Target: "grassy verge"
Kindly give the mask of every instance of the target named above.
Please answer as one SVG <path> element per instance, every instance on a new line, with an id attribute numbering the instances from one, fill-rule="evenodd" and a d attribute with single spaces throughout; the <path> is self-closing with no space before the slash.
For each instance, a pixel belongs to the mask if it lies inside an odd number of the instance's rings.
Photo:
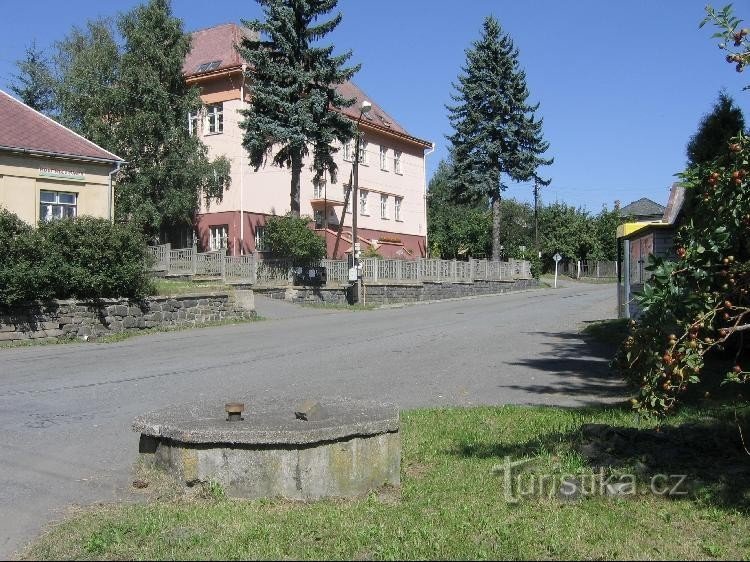
<path id="1" fill-rule="evenodd" d="M 87 340 L 74 336 L 50 340 L 46 339 L 28 340 L 23 340 L 12 342 L 4 342 L 0 343 L 0 349 L 6 348 L 29 347 L 43 345 L 80 344 L 84 343 L 91 344 L 109 344 L 127 340 L 132 338 L 150 335 L 152 334 L 187 330 L 201 328 L 206 328 L 246 323 L 264 320 L 263 317 L 257 315 L 252 317 L 244 319 L 230 319 L 217 321 L 175 326 L 167 326 L 143 329 L 136 331 L 128 331 L 118 332 Z"/>
<path id="2" fill-rule="evenodd" d="M 333 303 L 319 303 L 313 302 L 311 303 L 302 303 L 302 306 L 306 308 L 338 310 L 359 311 L 367 310 L 374 310 L 380 307 L 377 305 L 360 303 L 353 305 Z"/>
<path id="3" fill-rule="evenodd" d="M 211 280 L 207 281 L 164 279 L 166 278 L 153 278 L 154 294 L 158 296 L 167 296 L 211 292 L 233 292 L 232 286 L 224 284 L 218 281 Z"/>
<path id="4" fill-rule="evenodd" d="M 627 408 L 581 409 L 498 407 L 463 409 L 430 409 L 404 412 L 402 419 L 403 452 L 401 492 L 375 493 L 361 500 L 294 503 L 279 500 L 243 501 L 224 499 L 220 490 L 212 490 L 201 499 L 173 498 L 95 507 L 53 527 L 24 553 L 27 558 L 56 559 L 473 559 L 499 558 L 600 559 L 747 558 L 750 548 L 750 464 L 741 448 L 736 428 L 727 423 L 735 414 L 728 410 L 685 410 L 656 432 L 650 429 L 656 422 L 637 420 Z M 599 423 L 643 433 L 644 438 L 613 440 L 606 452 L 610 461 L 606 474 L 638 473 L 638 494 L 616 498 L 594 493 L 570 501 L 552 495 L 519 493 L 533 488 L 516 488 L 496 469 L 507 460 L 530 459 L 520 470 L 526 484 L 541 475 L 593 477 L 599 472 L 583 451 L 581 427 L 588 423 Z M 688 496 L 659 496 L 641 488 L 655 473 L 690 475 Z M 660 435 L 683 446 L 673 452 L 665 445 L 659 447 L 665 454 L 637 450 L 648 439 Z"/>
<path id="5" fill-rule="evenodd" d="M 628 319 L 611 319 L 588 323 L 582 330 L 582 334 L 592 338 L 601 343 L 609 344 L 616 348 L 624 341 L 628 334 Z"/>

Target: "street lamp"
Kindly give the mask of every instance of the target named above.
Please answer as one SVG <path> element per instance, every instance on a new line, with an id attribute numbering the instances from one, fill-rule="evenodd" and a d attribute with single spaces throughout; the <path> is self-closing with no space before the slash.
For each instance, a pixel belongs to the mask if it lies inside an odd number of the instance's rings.
<path id="1" fill-rule="evenodd" d="M 359 203 L 358 198 L 358 174 L 361 134 L 359 127 L 362 117 L 371 110 L 372 105 L 369 101 L 364 100 L 361 105 L 360 113 L 356 123 L 356 128 L 352 180 L 352 243 L 353 265 L 356 272 L 355 290 L 352 299 L 354 303 L 359 302 L 360 298 L 361 275 L 360 274 L 359 263 L 360 245 L 358 241 L 357 227 L 358 207 Z"/>

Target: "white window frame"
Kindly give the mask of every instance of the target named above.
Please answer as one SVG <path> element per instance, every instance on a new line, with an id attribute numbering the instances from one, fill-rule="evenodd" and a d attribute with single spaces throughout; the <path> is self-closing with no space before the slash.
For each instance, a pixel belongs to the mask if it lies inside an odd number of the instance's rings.
<path id="1" fill-rule="evenodd" d="M 219 251 L 228 247 L 228 233 L 229 231 L 227 223 L 222 225 L 213 225 L 209 227 L 209 235 L 210 233 L 209 245 L 210 251 Z"/>
<path id="2" fill-rule="evenodd" d="M 402 152 L 398 150 L 394 150 L 394 155 L 393 159 L 394 167 L 394 173 L 401 175 L 403 175 L 401 162 Z"/>
<path id="3" fill-rule="evenodd" d="M 348 162 L 353 162 L 353 157 L 352 159 L 354 141 L 350 140 L 345 143 L 343 153 L 343 159 Z"/>
<path id="4" fill-rule="evenodd" d="M 368 165 L 368 156 L 367 152 L 368 142 L 361 139 L 359 147 L 359 163 L 366 166 Z"/>
<path id="5" fill-rule="evenodd" d="M 39 199 L 39 220 L 46 222 L 57 219 L 66 218 L 75 218 L 77 214 L 78 194 L 73 192 L 66 192 L 46 190 L 40 190 Z M 73 203 L 61 200 L 61 196 L 72 196 Z M 43 194 L 50 194 L 53 196 L 46 198 L 52 200 L 43 201 Z"/>
<path id="6" fill-rule="evenodd" d="M 380 201 L 381 219 L 385 220 L 389 220 L 388 211 L 388 200 L 389 198 L 387 194 L 380 194 Z"/>
<path id="7" fill-rule="evenodd" d="M 401 216 L 401 210 L 403 199 L 403 197 L 394 197 L 394 220 L 397 221 L 401 222 L 402 221 Z"/>
<path id="8" fill-rule="evenodd" d="M 369 216 L 368 209 L 368 200 L 369 192 L 366 190 L 359 190 L 359 214 L 363 216 Z"/>
<path id="9" fill-rule="evenodd" d="M 188 126 L 189 134 L 197 136 L 199 131 L 200 115 L 200 110 L 188 112 Z"/>
<path id="10" fill-rule="evenodd" d="M 224 129 L 223 101 L 215 104 L 206 105 L 206 112 L 207 134 L 223 134 Z"/>
<path id="11" fill-rule="evenodd" d="M 265 245 L 265 226 L 261 225 L 255 226 L 255 248 L 257 252 L 267 251 Z"/>
<path id="12" fill-rule="evenodd" d="M 313 199 L 320 199 L 324 198 L 325 189 L 326 185 L 326 179 L 322 178 L 318 181 L 313 180 Z"/>
<path id="13" fill-rule="evenodd" d="M 388 148 L 381 145 L 380 150 L 380 169 L 383 171 L 388 171 L 387 161 L 388 153 Z"/>

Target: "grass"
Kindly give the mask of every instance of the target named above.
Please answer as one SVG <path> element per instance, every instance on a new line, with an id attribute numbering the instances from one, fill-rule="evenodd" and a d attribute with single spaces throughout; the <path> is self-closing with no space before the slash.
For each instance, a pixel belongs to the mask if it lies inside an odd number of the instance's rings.
<path id="1" fill-rule="evenodd" d="M 364 304 L 360 303 L 353 305 L 333 303 L 311 302 L 306 302 L 301 305 L 306 308 L 325 309 L 337 310 L 360 311 L 365 311 L 374 310 L 380 307 L 379 305 L 369 304 Z"/>
<path id="2" fill-rule="evenodd" d="M 591 322 L 586 325 L 582 331 L 583 335 L 588 336 L 601 343 L 609 344 L 617 348 L 628 335 L 628 327 L 629 319 L 614 319 Z"/>
<path id="3" fill-rule="evenodd" d="M 163 326 L 132 331 L 117 332 L 103 336 L 86 340 L 76 336 L 64 337 L 49 339 L 22 340 L 11 342 L 0 342 L 0 349 L 6 348 L 27 347 L 43 345 L 79 344 L 83 343 L 92 344 L 111 344 L 137 337 L 160 333 L 179 331 L 201 328 L 207 328 L 252 322 L 264 320 L 262 316 L 256 315 L 249 318 L 241 319 L 229 319 L 216 321 L 174 326 Z"/>
<path id="4" fill-rule="evenodd" d="M 234 287 L 212 280 L 203 281 L 197 280 L 182 280 L 159 278 L 153 279 L 154 293 L 159 296 L 168 296 L 198 293 L 213 292 L 232 292 Z"/>
<path id="5" fill-rule="evenodd" d="M 711 435 L 725 435 L 733 443 L 739 438 L 725 422 L 733 418 L 733 411 L 685 409 L 661 429 L 678 431 L 699 454 L 666 457 L 671 464 L 652 467 L 668 474 L 686 473 L 696 478 L 690 495 L 669 498 L 648 493 L 617 498 L 594 495 L 571 502 L 548 497 L 523 497 L 516 504 L 505 501 L 506 482 L 494 469 L 503 459 L 534 459 L 523 474 L 594 475 L 596 471 L 579 451 L 582 423 L 602 423 L 619 427 L 654 428 L 656 421 L 637 420 L 627 408 L 577 409 L 508 406 L 464 409 L 428 409 L 403 412 L 402 489 L 355 500 L 296 503 L 280 500 L 243 501 L 226 499 L 222 490 L 213 485 L 201 496 L 190 498 L 165 495 L 144 503 L 97 506 L 52 527 L 24 553 L 25 558 L 58 559 L 439 559 L 536 558 L 563 559 L 674 559 L 749 558 L 750 549 L 750 463 L 737 444 L 729 463 L 727 446 L 707 447 L 704 435 L 687 423 L 717 424 Z M 608 451 L 619 463 L 609 471 L 631 470 L 641 459 Z"/>

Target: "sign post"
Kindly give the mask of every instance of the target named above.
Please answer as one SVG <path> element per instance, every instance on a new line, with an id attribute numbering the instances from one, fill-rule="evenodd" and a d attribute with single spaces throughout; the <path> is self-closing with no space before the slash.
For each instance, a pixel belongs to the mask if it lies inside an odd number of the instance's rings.
<path id="1" fill-rule="evenodd" d="M 557 288 L 558 271 L 558 267 L 560 260 L 561 262 L 562 256 L 558 253 L 556 253 L 553 257 L 553 258 L 555 262 L 555 273 L 554 284 L 554 288 Z"/>

